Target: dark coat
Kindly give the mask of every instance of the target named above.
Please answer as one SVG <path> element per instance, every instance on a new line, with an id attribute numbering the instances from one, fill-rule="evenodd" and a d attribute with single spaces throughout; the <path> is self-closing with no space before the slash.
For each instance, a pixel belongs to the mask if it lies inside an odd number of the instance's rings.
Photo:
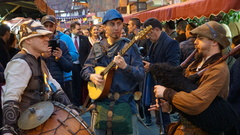
<path id="1" fill-rule="evenodd" d="M 152 44 L 149 49 L 148 52 L 149 59 L 150 63 L 150 65 L 157 63 L 167 63 L 173 66 L 176 66 L 180 64 L 180 59 L 179 61 L 180 55 L 180 50 L 179 43 L 175 40 L 174 40 L 170 37 L 164 32 L 162 32 L 157 42 Z M 151 103 L 153 91 L 153 86 L 154 88 L 155 83 L 154 79 L 150 73 L 147 73 L 144 84 L 144 91 L 142 100 L 144 105 L 148 107 Z"/>
<path id="2" fill-rule="evenodd" d="M 5 69 L 7 64 L 10 60 L 10 56 L 6 46 L 6 44 L 2 38 L 0 36 L 0 62 L 3 66 Z"/>
<path id="3" fill-rule="evenodd" d="M 66 42 L 64 42 L 60 40 L 60 48 L 62 51 L 62 57 L 60 59 L 56 61 L 54 56 L 50 56 L 49 58 L 45 59 L 44 59 L 51 74 L 54 79 L 56 79 L 56 80 L 61 86 L 63 89 L 64 83 L 64 79 L 63 72 L 70 72 L 72 69 L 72 65 L 73 65 L 69 51 L 65 43 Z"/>
<path id="4" fill-rule="evenodd" d="M 161 63 L 165 62 L 173 66 L 176 66 L 180 64 L 179 57 L 180 59 L 180 52 L 179 43 L 175 40 L 174 40 L 168 36 L 165 32 L 161 32 L 163 33 L 160 36 L 160 37 L 157 42 L 152 44 L 149 49 L 148 53 L 151 65 L 152 64 L 157 63 Z"/>
<path id="5" fill-rule="evenodd" d="M 0 85 L 1 87 L 3 83 L 4 84 L 5 83 L 4 74 L 4 68 L 0 62 Z"/>
<path id="6" fill-rule="evenodd" d="M 196 39 L 195 37 L 191 37 L 186 40 L 180 43 L 181 54 L 180 57 L 180 63 L 184 62 L 184 60 L 186 60 L 191 53 L 195 50 L 195 46 L 194 42 Z M 193 63 L 194 58 L 192 58 L 187 65 L 189 65 L 192 61 Z"/>
<path id="7" fill-rule="evenodd" d="M 240 117 L 240 82 L 239 84 L 240 80 L 240 58 L 239 56 L 236 60 L 236 61 L 232 67 L 230 71 L 230 89 L 229 93 L 228 100 L 233 107 L 237 112 L 239 115 Z"/>
<path id="8" fill-rule="evenodd" d="M 87 58 L 90 52 L 91 48 L 91 44 L 88 39 L 88 37 L 80 35 L 81 36 L 78 36 L 80 44 L 80 46 L 78 50 L 79 55 L 79 59 L 81 68 L 81 70 L 83 66 L 85 61 Z"/>
<path id="9" fill-rule="evenodd" d="M 181 33 L 183 34 L 180 34 L 174 39 L 179 42 L 179 43 L 186 40 L 186 36 L 185 33 Z"/>

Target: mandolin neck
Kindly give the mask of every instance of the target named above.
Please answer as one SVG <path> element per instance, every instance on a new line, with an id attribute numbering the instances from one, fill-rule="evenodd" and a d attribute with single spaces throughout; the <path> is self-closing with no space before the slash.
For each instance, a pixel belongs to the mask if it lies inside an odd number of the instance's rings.
<path id="1" fill-rule="evenodd" d="M 132 46 L 135 42 L 136 41 L 135 37 L 121 50 L 120 51 L 120 55 L 122 56 L 131 48 L 129 47 L 133 47 Z M 104 76 L 105 75 L 116 65 L 112 60 L 107 67 L 106 66 L 105 70 L 102 71 L 100 75 Z"/>

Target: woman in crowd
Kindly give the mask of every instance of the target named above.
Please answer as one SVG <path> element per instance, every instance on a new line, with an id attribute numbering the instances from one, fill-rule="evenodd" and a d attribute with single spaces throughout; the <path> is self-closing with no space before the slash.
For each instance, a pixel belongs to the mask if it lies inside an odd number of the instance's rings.
<path id="1" fill-rule="evenodd" d="M 92 46 L 94 43 L 101 41 L 99 40 L 101 40 L 101 36 L 99 34 L 99 26 L 95 25 L 92 25 L 89 30 L 90 32 L 90 36 L 88 38 Z"/>

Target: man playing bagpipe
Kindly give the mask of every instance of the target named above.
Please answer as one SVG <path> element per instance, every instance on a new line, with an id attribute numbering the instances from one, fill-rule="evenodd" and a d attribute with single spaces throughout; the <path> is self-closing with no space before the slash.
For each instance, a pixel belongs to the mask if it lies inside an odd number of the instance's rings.
<path id="1" fill-rule="evenodd" d="M 180 118 L 180 122 L 179 122 L 173 126 L 169 126 L 168 134 L 181 135 L 196 135 L 223 134 L 232 129 L 234 125 L 238 120 L 237 116 L 234 121 L 229 121 L 229 119 L 235 119 L 229 116 L 228 112 L 221 112 L 225 109 L 214 109 L 222 107 L 215 107 L 213 110 L 212 107 L 221 102 L 227 105 L 221 108 L 225 108 L 229 107 L 225 101 L 228 95 L 229 85 L 229 70 L 226 62 L 220 62 L 207 70 L 201 75 L 196 83 L 196 88 L 189 92 L 186 90 L 181 91 L 177 90 L 178 88 L 173 89 L 174 85 L 178 85 L 179 89 L 181 89 L 183 81 L 180 83 L 176 81 L 176 78 L 172 78 L 173 81 L 175 79 L 170 89 L 169 86 L 156 85 L 154 88 L 155 96 L 157 98 L 165 98 L 160 100 L 163 112 L 171 112 L 171 109 L 175 109 L 181 112 Z M 222 50 L 230 44 L 226 36 L 226 32 L 222 26 L 218 23 L 214 21 L 210 21 L 192 30 L 191 33 L 197 35 L 197 39 L 195 41 L 195 47 L 197 51 L 195 55 L 195 60 L 189 65 L 185 71 L 185 77 L 189 77 L 193 75 L 206 68 L 217 61 L 222 57 Z M 212 114 L 206 115 L 197 121 L 189 118 L 193 116 L 199 116 L 210 109 Z M 234 123 L 230 125 L 225 127 L 223 129 L 215 130 L 215 127 L 220 127 L 217 125 L 222 125 L 226 122 Z M 153 110 L 160 106 L 158 103 L 156 105 L 152 105 L 150 110 Z M 216 122 L 207 127 L 208 121 Z M 224 110 L 229 110 L 235 115 L 234 111 L 230 108 Z M 159 72 L 154 70 L 153 74 L 157 74 Z M 207 125 L 202 127 L 196 125 Z M 214 100 L 218 97 L 219 101 Z M 217 122 L 219 119 L 222 123 Z M 155 68 L 155 70 L 160 68 Z"/>

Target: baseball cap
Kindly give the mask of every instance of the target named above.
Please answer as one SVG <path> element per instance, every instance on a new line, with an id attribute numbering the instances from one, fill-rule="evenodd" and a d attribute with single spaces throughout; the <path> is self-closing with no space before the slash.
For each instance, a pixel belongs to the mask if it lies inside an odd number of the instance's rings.
<path id="1" fill-rule="evenodd" d="M 44 24 L 46 22 L 52 22 L 54 24 L 58 23 L 57 22 L 57 20 L 55 16 L 51 15 L 47 15 L 43 17 L 42 16 L 41 23 Z"/>

